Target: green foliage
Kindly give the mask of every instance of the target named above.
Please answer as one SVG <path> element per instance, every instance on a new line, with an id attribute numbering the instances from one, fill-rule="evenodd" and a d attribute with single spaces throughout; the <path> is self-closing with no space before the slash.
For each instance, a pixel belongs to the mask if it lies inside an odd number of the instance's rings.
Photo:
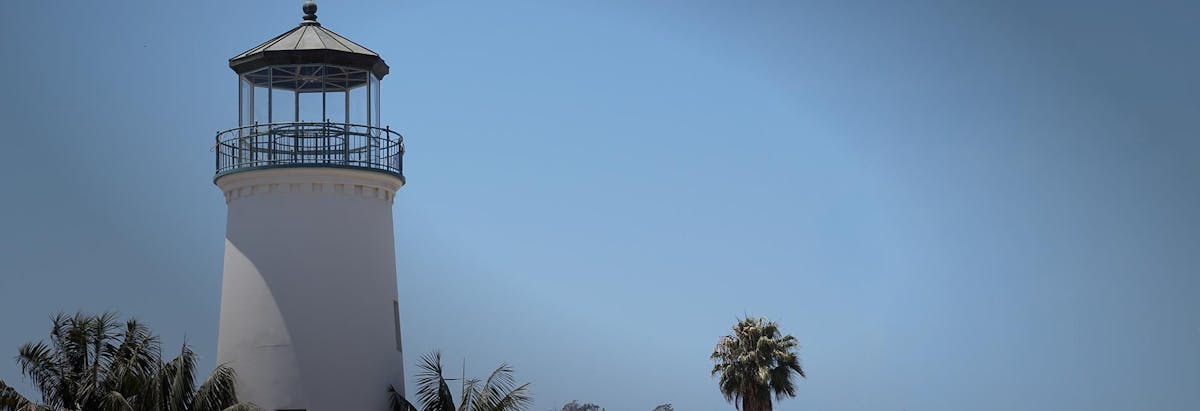
<path id="1" fill-rule="evenodd" d="M 773 407 L 771 395 L 775 395 L 776 400 L 795 396 L 794 374 L 804 378 L 805 374 L 794 351 L 798 344 L 794 336 L 782 336 L 777 324 L 762 318 L 746 317 L 732 327 L 733 333 L 720 339 L 711 356 L 715 363 L 711 375 L 720 376 L 719 387 L 726 399 L 745 411 L 770 411 Z"/>
<path id="2" fill-rule="evenodd" d="M 17 411 L 29 411 L 36 410 L 37 407 L 2 381 L 0 381 L 0 411 L 8 411 L 12 410 Z"/>
<path id="3" fill-rule="evenodd" d="M 53 318 L 49 340 L 23 344 L 16 359 L 22 374 L 37 387 L 41 394 L 41 404 L 25 398 L 0 380 L 0 411 L 28 411 L 39 410 L 72 411 L 242 411 L 258 409 L 250 404 L 238 404 L 234 386 L 236 377 L 233 370 L 223 365 L 218 367 L 199 387 L 195 386 L 196 354 L 185 344 L 175 359 L 163 364 L 159 338 L 153 335 L 147 327 L 133 319 L 120 323 L 114 313 L 95 315 L 80 313 L 71 316 L 60 313 Z"/>
<path id="4" fill-rule="evenodd" d="M 419 366 L 421 371 L 417 374 L 417 388 L 416 398 L 422 407 L 418 408 L 402 396 L 392 385 L 387 390 L 391 411 L 520 411 L 528 409 L 532 402 L 528 383 L 518 385 L 513 376 L 514 370 L 505 363 L 492 372 L 486 380 L 470 379 L 463 381 L 460 405 L 456 407 L 452 393 L 447 382 L 452 380 L 445 378 L 442 365 L 440 351 L 422 356 Z"/>
<path id="5" fill-rule="evenodd" d="M 562 407 L 561 411 L 605 411 L 602 407 L 592 403 L 580 404 L 577 400 L 573 400 Z"/>
<path id="6" fill-rule="evenodd" d="M 605 411 L 605 408 L 593 403 L 580 404 L 577 399 L 563 405 L 561 411 Z M 652 411 L 674 411 L 673 406 L 669 403 L 657 405 Z"/>

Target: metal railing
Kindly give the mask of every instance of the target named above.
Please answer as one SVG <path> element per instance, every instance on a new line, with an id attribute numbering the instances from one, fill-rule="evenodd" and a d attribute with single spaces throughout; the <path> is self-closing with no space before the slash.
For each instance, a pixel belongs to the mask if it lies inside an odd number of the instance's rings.
<path id="1" fill-rule="evenodd" d="M 402 168 L 404 148 L 402 135 L 387 128 L 342 123 L 289 122 L 285 123 L 255 124 L 218 132 L 216 136 L 216 176 L 254 169 L 281 167 L 336 167 L 368 169 L 392 174 L 403 179 Z"/>

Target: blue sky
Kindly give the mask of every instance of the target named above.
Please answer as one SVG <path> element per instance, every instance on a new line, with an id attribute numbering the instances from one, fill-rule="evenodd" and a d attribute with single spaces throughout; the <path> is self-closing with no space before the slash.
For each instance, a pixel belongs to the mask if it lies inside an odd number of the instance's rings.
<path id="1" fill-rule="evenodd" d="M 326 2 L 318 12 L 322 24 L 381 53 L 393 69 L 383 83 L 383 122 L 407 135 L 407 181 L 395 204 L 399 291 L 408 366 L 433 348 L 477 376 L 506 361 L 533 385 L 539 411 L 576 399 L 618 410 L 648 410 L 667 401 L 682 410 L 728 409 L 708 374 L 712 345 L 741 314 L 768 316 L 798 338 L 808 378 L 780 410 L 1192 410 L 1200 405 L 1200 126 L 1199 10 L 1194 2 L 744 2 L 722 1 Z M 17 365 L 7 360 L 20 343 L 45 336 L 53 312 L 114 310 L 146 320 L 172 347 L 187 339 L 211 368 L 215 355 L 225 205 L 212 180 L 212 134 L 236 124 L 236 80 L 225 59 L 292 27 L 300 18 L 299 1 L 211 2 L 11 2 L 0 14 L 3 79 L 4 201 L 0 202 L 0 380 L 19 382 Z"/>

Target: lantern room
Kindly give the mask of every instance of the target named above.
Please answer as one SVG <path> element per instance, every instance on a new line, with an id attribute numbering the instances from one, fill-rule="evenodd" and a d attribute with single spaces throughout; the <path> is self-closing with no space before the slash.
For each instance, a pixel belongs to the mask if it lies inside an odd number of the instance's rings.
<path id="1" fill-rule="evenodd" d="M 322 26 L 317 20 L 315 3 L 309 1 L 303 4 L 304 16 L 298 26 L 230 59 L 229 66 L 238 74 L 238 127 L 217 134 L 217 177 L 239 171 L 275 167 L 310 167 L 314 166 L 364 168 L 387 172 L 402 178 L 403 139 L 400 135 L 383 126 L 380 116 L 380 82 L 390 69 L 378 54 Z"/>

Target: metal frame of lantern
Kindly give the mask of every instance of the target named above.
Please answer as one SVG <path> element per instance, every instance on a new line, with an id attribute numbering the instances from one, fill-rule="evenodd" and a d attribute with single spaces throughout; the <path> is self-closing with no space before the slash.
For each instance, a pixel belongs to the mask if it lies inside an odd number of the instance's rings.
<path id="1" fill-rule="evenodd" d="M 262 67 L 239 75 L 239 127 L 218 132 L 216 136 L 216 178 L 240 171 L 279 167 L 336 167 L 365 169 L 389 173 L 402 179 L 403 136 L 379 125 L 380 80 L 372 70 L 328 64 L 286 64 Z"/>

